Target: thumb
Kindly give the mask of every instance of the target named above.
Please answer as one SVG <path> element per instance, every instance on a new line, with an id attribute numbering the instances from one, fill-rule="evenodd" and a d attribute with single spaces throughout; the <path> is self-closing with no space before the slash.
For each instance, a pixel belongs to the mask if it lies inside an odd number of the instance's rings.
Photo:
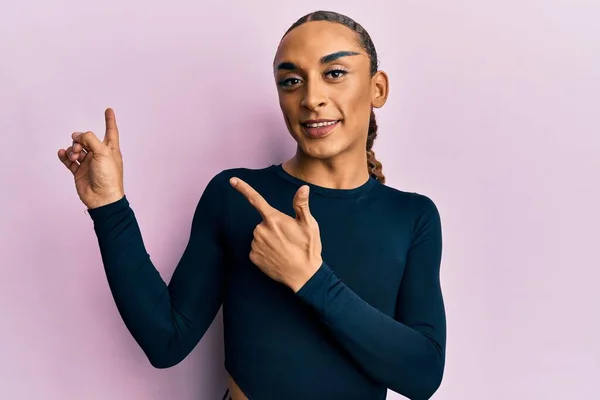
<path id="1" fill-rule="evenodd" d="M 296 218 L 298 222 L 304 223 L 308 223 L 311 221 L 312 217 L 309 206 L 309 186 L 305 185 L 299 188 L 294 197 L 293 202 L 294 209 L 296 213 Z"/>
<path id="2" fill-rule="evenodd" d="M 83 133 L 77 132 L 72 135 L 72 139 L 77 143 L 80 143 L 85 149 L 94 153 L 103 154 L 106 147 L 98 138 L 93 132 L 89 131 Z"/>

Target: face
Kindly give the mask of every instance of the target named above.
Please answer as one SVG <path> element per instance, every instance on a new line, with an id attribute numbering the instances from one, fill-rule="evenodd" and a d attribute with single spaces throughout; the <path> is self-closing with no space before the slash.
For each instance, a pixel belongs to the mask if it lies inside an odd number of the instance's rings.
<path id="1" fill-rule="evenodd" d="M 274 61 L 275 74 L 280 106 L 289 131 L 298 144 L 300 150 L 309 157 L 327 159 L 344 153 L 364 156 L 371 109 L 383 106 L 386 100 L 388 91 L 388 82 L 386 74 L 380 70 L 372 77 L 370 70 L 370 59 L 359 43 L 357 33 L 341 24 L 323 21 L 312 21 L 299 26 L 288 33 L 281 42 Z"/>

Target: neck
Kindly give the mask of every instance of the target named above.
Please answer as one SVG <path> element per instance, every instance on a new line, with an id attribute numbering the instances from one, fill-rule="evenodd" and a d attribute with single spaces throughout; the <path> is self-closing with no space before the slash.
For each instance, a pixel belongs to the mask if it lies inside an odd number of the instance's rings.
<path id="1" fill-rule="evenodd" d="M 367 156 L 366 151 L 359 155 L 355 154 L 341 154 L 335 157 L 328 159 L 318 159 L 306 156 L 299 150 L 295 156 L 283 163 L 282 166 L 286 172 L 295 177 L 318 186 L 334 189 L 351 189 L 356 188 L 366 183 L 369 178 L 367 163 Z"/>

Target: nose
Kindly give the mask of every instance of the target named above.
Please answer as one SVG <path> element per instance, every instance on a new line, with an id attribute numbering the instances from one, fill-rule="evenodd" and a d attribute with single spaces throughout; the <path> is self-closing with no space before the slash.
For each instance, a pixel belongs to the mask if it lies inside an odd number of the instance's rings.
<path id="1" fill-rule="evenodd" d="M 327 98 L 324 92 L 324 89 L 318 80 L 310 80 L 305 84 L 304 95 L 301 104 L 304 107 L 312 111 L 316 110 L 318 108 L 325 106 L 327 102 Z"/>

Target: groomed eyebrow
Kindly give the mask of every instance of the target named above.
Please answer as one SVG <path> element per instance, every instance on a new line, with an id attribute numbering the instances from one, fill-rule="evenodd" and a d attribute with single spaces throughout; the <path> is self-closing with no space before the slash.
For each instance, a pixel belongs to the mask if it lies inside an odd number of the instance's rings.
<path id="1" fill-rule="evenodd" d="M 327 64 L 332 62 L 342 57 L 359 55 L 360 53 L 352 51 L 339 51 L 325 56 L 320 59 L 321 64 Z M 294 63 L 285 61 L 279 64 L 276 68 L 276 70 L 297 70 L 298 68 Z"/>

